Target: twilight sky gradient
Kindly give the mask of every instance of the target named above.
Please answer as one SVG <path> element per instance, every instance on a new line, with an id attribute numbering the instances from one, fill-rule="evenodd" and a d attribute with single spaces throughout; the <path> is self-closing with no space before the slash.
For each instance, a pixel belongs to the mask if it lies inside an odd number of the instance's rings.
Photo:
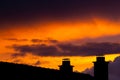
<path id="1" fill-rule="evenodd" d="M 63 0 L 11 0 L 2 0 L 4 1 L 0 1 L 0 46 L 1 44 L 0 51 L 0 60 L 3 61 L 28 64 L 38 66 L 53 68 L 58 69 L 58 65 L 60 65 L 62 60 L 62 59 L 67 57 L 71 59 L 71 64 L 75 65 L 74 71 L 83 71 L 87 68 L 89 68 L 93 66 L 92 61 L 95 61 L 95 56 L 99 56 L 104 55 L 106 56 L 106 60 L 110 60 L 113 61 L 115 57 L 119 56 L 120 50 L 120 1 L 118 0 Z"/>

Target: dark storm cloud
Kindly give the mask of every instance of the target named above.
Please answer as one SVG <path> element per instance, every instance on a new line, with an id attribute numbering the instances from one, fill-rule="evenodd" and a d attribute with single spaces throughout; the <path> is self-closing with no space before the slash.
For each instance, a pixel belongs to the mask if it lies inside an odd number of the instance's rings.
<path id="1" fill-rule="evenodd" d="M 41 20 L 54 19 L 66 19 L 66 18 L 70 19 L 76 17 L 81 18 L 79 19 L 85 18 L 89 18 L 93 16 L 97 16 L 109 18 L 113 19 L 117 19 L 119 18 L 120 10 L 120 1 L 118 0 L 85 0 L 1 0 L 0 3 L 0 19 L 1 23 L 9 21 L 7 22 L 9 22 L 13 20 L 14 22 L 19 21 L 33 21 L 37 18 Z"/>
<path id="2" fill-rule="evenodd" d="M 15 45 L 12 47 L 16 50 L 14 51 L 18 51 L 23 55 L 24 55 L 28 53 L 30 53 L 34 55 L 45 56 L 56 56 L 60 54 L 57 54 L 58 52 L 57 48 L 54 46 L 49 46 L 45 44 L 41 44 L 39 45 L 22 45 L 24 46 Z M 18 55 L 19 56 L 17 53 L 16 56 Z"/>
<path id="3" fill-rule="evenodd" d="M 117 57 L 116 57 L 114 61 L 109 63 L 109 80 L 119 80 L 120 78 L 119 74 L 120 76 L 120 68 L 119 70 L 120 66 L 120 56 L 119 56 Z M 94 70 L 93 67 L 89 69 L 87 69 L 84 71 L 82 72 L 85 73 L 93 75 L 94 74 Z"/>
<path id="4" fill-rule="evenodd" d="M 120 44 L 118 43 L 110 43 L 104 42 L 106 43 L 87 43 L 83 45 L 79 46 L 80 45 L 72 45 L 70 44 L 66 45 L 62 44 L 58 46 L 66 53 L 69 52 L 67 53 L 71 53 L 68 55 L 73 55 L 88 56 L 103 55 L 107 54 L 120 53 Z"/>
<path id="5" fill-rule="evenodd" d="M 14 50 L 19 52 L 20 54 L 24 55 L 29 53 L 30 54 L 41 56 L 93 56 L 98 55 L 113 54 L 119 54 L 120 52 L 120 44 L 118 43 L 86 43 L 88 44 L 80 45 L 64 44 L 48 45 L 44 44 L 30 45 L 14 45 L 11 47 L 15 49 Z M 16 56 L 18 55 L 19 57 L 19 54 L 16 54 Z"/>

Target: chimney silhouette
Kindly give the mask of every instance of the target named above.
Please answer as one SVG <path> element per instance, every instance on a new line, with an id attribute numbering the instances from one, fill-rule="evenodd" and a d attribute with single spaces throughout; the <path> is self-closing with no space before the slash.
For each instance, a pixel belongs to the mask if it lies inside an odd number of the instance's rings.
<path id="1" fill-rule="evenodd" d="M 105 57 L 101 56 L 100 56 L 96 58 L 96 62 L 92 62 L 94 63 L 94 74 L 95 80 L 108 80 L 108 63 L 110 63 L 105 61 Z"/>
<path id="2" fill-rule="evenodd" d="M 70 59 L 68 58 L 66 58 L 62 60 L 62 65 L 59 66 L 60 71 L 62 72 L 69 73 L 73 72 L 73 67 L 75 66 L 70 65 Z"/>

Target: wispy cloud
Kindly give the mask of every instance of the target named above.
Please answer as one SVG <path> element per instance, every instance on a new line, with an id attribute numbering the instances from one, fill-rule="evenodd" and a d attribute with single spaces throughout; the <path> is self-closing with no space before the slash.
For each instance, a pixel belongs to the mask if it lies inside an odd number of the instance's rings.
<path id="1" fill-rule="evenodd" d="M 31 42 L 36 43 L 43 43 L 41 42 L 45 43 L 43 42 L 47 43 L 45 42 L 52 43 L 58 43 L 58 40 L 50 39 L 43 40 L 41 39 L 32 39 Z"/>
<path id="2" fill-rule="evenodd" d="M 28 41 L 28 39 L 23 39 L 11 38 L 7 38 L 3 40 L 13 41 L 17 42 Z"/>

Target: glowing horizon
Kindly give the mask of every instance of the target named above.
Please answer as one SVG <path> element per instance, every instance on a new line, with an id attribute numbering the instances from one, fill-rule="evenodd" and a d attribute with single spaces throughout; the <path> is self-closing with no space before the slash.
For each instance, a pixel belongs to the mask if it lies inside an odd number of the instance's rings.
<path id="1" fill-rule="evenodd" d="M 113 36 L 113 37 L 120 34 L 119 23 L 110 21 L 111 20 L 106 21 L 108 20 L 94 18 L 92 21 L 84 21 L 84 22 L 77 20 L 79 21 L 74 21 L 72 24 L 72 21 L 60 22 L 52 21 L 54 22 L 47 22 L 42 24 L 38 24 L 38 23 L 31 26 L 30 28 L 25 25 L 22 25 L 22 28 L 19 24 L 14 27 L 15 28 L 10 28 L 5 30 L 1 30 L 2 33 L 1 34 L 0 39 L 1 37 L 0 44 L 1 44 L 0 55 L 1 60 L 11 62 L 29 64 L 34 66 L 37 61 L 41 61 L 40 62 L 37 66 L 45 67 L 49 68 L 53 68 L 58 69 L 58 65 L 60 65 L 62 60 L 62 58 L 66 57 L 68 57 L 63 55 L 63 57 L 60 56 L 53 57 L 52 55 L 48 57 L 41 56 L 37 55 L 33 55 L 34 53 L 32 55 L 28 53 L 24 56 L 19 56 L 11 57 L 14 53 L 18 53 L 11 48 L 6 48 L 6 46 L 12 46 L 13 44 L 22 45 L 31 45 L 44 44 L 51 45 L 55 43 L 50 43 L 49 40 L 55 40 L 59 41 L 60 44 L 69 43 L 81 45 L 82 44 L 87 43 L 87 41 L 80 41 L 88 38 L 92 40 L 94 41 L 92 42 L 97 42 L 97 38 L 100 38 L 102 43 L 103 42 L 107 42 L 102 38 L 108 36 Z M 91 56 L 86 57 L 88 56 L 83 57 L 81 56 L 68 56 L 71 59 L 71 63 L 75 66 L 74 71 L 83 71 L 87 68 L 89 68 L 93 66 L 91 62 L 95 60 L 95 56 L 89 57 Z M 113 54 L 115 55 L 110 54 L 112 55 L 107 55 L 106 58 L 108 60 L 114 60 L 115 57 L 119 56 L 119 54 Z M 117 37 L 116 36 L 116 40 L 111 39 L 110 41 L 108 40 L 106 41 L 110 42 L 115 43 L 120 43 L 117 41 Z M 35 43 L 30 40 L 35 39 L 44 40 L 43 42 L 39 42 L 39 41 Z M 81 57 L 82 61 L 79 61 Z M 11 26 L 13 25 L 9 25 L 7 26 Z M 103 39 L 103 41 L 101 40 Z M 88 60 L 89 59 L 91 60 Z M 54 62 L 55 61 L 57 62 Z"/>

